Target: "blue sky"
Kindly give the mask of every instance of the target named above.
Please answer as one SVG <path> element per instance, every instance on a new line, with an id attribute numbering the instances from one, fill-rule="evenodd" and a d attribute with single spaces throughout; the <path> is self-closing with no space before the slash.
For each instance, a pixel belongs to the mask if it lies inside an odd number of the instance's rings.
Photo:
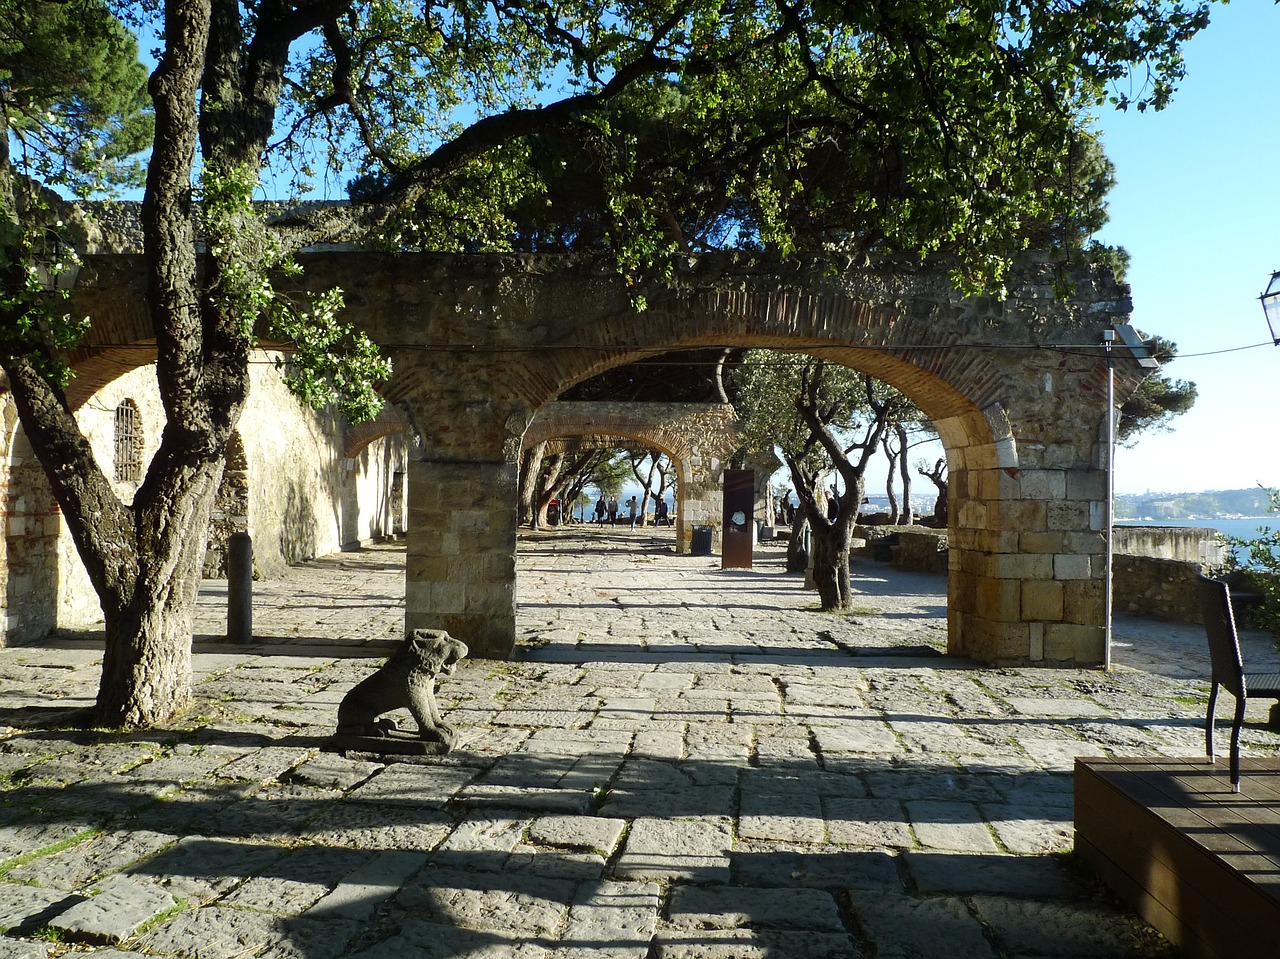
<path id="1" fill-rule="evenodd" d="M 1187 75 L 1171 105 L 1160 113 L 1099 113 L 1105 149 L 1117 169 L 1117 184 L 1110 196 L 1110 222 L 1099 238 L 1130 250 L 1135 327 L 1176 341 L 1181 356 L 1164 371 L 1171 377 L 1196 381 L 1201 394 L 1194 409 L 1175 421 L 1171 432 L 1147 436 L 1117 453 L 1115 483 L 1117 493 L 1176 492 L 1280 485 L 1280 347 L 1272 347 L 1258 297 L 1280 263 L 1280 128 L 1275 109 L 1280 100 L 1280 8 L 1270 0 L 1241 0 L 1214 8 L 1211 25 L 1187 47 Z"/>

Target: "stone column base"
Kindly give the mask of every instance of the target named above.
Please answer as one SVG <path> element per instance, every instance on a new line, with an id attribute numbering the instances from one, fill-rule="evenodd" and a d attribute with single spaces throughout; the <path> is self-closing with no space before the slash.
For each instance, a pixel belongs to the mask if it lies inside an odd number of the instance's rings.
<path id="1" fill-rule="evenodd" d="M 509 659 L 515 643 L 515 555 L 517 543 L 517 467 L 508 463 L 415 461 L 410 465 L 406 571 L 406 632 L 418 628 L 441 628 L 467 644 L 472 658 Z"/>

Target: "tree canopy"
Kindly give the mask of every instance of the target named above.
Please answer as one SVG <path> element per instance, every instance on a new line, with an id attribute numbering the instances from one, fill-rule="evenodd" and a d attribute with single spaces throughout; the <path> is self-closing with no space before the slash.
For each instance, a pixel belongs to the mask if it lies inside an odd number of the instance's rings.
<path id="1" fill-rule="evenodd" d="M 141 186 L 143 167 L 137 156 L 148 147 L 152 134 L 152 110 L 146 88 L 147 70 L 139 61 L 137 39 L 111 11 L 104 0 L 3 0 L 0 4 L 0 119 L 7 133 L 0 150 L 16 149 L 21 168 L 44 186 L 60 186 L 81 195 L 120 185 Z"/>
<path id="2" fill-rule="evenodd" d="M 1172 419 L 1190 410 L 1198 396 L 1196 383 L 1179 379 L 1175 380 L 1162 373 L 1154 373 L 1143 380 L 1136 391 L 1122 402 L 1116 428 L 1116 438 L 1119 443 L 1132 443 L 1143 433 L 1167 430 Z M 1172 362 L 1177 356 L 1177 345 L 1164 337 L 1154 336 L 1146 341 L 1151 354 L 1163 367 Z"/>
<path id="3" fill-rule="evenodd" d="M 1033 243 L 1077 248 L 1089 232 L 1065 226 L 1096 221 L 1100 155 L 1083 118 L 1103 101 L 1141 108 L 1164 106 L 1182 72 L 1179 46 L 1208 21 L 1205 3 L 1046 2 L 819 4 L 798 8 L 768 0 L 632 4 L 625 15 L 592 0 L 552 13 L 536 4 L 453 4 L 427 8 L 395 3 L 367 3 L 326 25 L 286 95 L 276 155 L 302 175 L 352 170 L 354 199 L 403 203 L 403 215 L 384 221 L 383 238 L 392 246 L 441 250 L 607 248 L 631 265 L 674 250 L 751 245 L 784 251 L 800 246 L 859 252 L 954 253 L 968 277 L 997 278 L 1008 255 Z"/>

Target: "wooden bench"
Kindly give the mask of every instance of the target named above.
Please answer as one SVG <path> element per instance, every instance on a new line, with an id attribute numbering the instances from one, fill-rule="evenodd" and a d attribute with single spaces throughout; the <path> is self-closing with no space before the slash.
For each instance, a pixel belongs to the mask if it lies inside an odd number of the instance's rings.
<path id="1" fill-rule="evenodd" d="M 1076 850 L 1110 888 L 1192 959 L 1276 959 L 1280 954 L 1280 761 L 1243 758 L 1242 792 L 1232 794 L 1225 761 L 1088 758 L 1075 762 L 1075 803 Z"/>

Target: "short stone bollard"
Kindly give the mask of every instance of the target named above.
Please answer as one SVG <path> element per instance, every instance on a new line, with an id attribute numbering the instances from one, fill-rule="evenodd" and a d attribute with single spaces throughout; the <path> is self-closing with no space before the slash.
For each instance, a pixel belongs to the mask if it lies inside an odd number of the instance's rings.
<path id="1" fill-rule="evenodd" d="M 228 586 L 227 639 L 231 643 L 247 644 L 252 642 L 253 634 L 252 620 L 253 584 L 253 549 L 250 534 L 245 531 L 238 531 L 228 536 L 226 561 Z"/>
<path id="2" fill-rule="evenodd" d="M 405 756 L 443 755 L 451 750 L 456 740 L 456 730 L 442 720 L 435 697 L 435 687 L 438 676 L 451 674 L 468 652 L 467 646 L 443 630 L 415 629 L 378 670 L 351 689 L 338 705 L 337 729 L 328 747 L 334 752 L 378 755 L 389 754 Z M 406 707 L 418 725 L 416 734 L 400 729 L 394 720 L 383 714 Z"/>

